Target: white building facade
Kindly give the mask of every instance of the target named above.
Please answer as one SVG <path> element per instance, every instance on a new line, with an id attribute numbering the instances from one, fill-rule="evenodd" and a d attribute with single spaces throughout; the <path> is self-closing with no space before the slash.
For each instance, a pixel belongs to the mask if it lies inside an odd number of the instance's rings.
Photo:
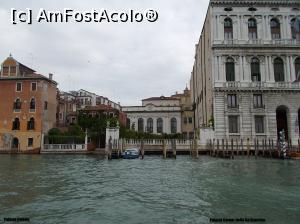
<path id="1" fill-rule="evenodd" d="M 293 144 L 297 144 L 299 138 L 300 98 L 300 1 L 292 0 L 269 0 L 253 1 L 211 0 L 201 36 L 196 48 L 195 62 L 191 78 L 191 88 L 196 120 L 196 128 L 201 131 L 203 127 L 209 126 L 209 122 L 214 121 L 214 138 L 268 138 L 277 139 L 279 131 L 285 130 L 287 138 L 292 140 Z"/>
<path id="2" fill-rule="evenodd" d="M 142 106 L 124 106 L 123 109 L 127 116 L 128 121 L 127 122 L 129 127 L 133 130 L 140 132 L 146 132 L 156 134 L 172 134 L 181 133 L 181 108 L 179 104 L 179 99 L 171 97 L 162 97 L 154 97 L 142 100 Z"/>

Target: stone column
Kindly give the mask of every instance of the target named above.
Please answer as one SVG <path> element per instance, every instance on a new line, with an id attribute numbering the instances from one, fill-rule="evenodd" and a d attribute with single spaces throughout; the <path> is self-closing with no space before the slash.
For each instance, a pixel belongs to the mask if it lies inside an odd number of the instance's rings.
<path id="1" fill-rule="evenodd" d="M 177 133 L 182 133 L 181 126 L 181 118 L 180 114 L 177 118 L 176 116 L 177 124 Z M 188 132 L 187 134 L 189 134 Z"/>
<path id="2" fill-rule="evenodd" d="M 286 56 L 287 61 L 286 66 L 287 64 L 287 75 L 288 79 L 286 80 L 289 82 L 293 81 L 291 75 L 291 57 L 290 56 Z"/>
<path id="3" fill-rule="evenodd" d="M 220 38 L 220 33 L 219 35 L 220 31 L 219 32 L 220 28 L 220 17 L 218 16 L 216 16 L 216 25 L 215 23 L 216 27 L 215 26 L 216 34 L 216 39 L 219 40 Z"/>
<path id="4" fill-rule="evenodd" d="M 268 16 L 266 16 L 265 19 L 265 23 L 266 37 L 267 40 L 271 40 L 271 34 L 270 25 L 270 21 Z"/>
<path id="5" fill-rule="evenodd" d="M 218 16 L 219 21 L 218 22 L 218 39 L 220 40 L 224 40 L 224 19 L 222 17 Z"/>
<path id="6" fill-rule="evenodd" d="M 266 32 L 266 20 L 264 14 L 262 17 L 261 26 L 260 24 L 261 30 L 260 28 L 261 32 L 261 39 L 263 40 L 267 39 Z"/>
<path id="7" fill-rule="evenodd" d="M 296 80 L 296 76 L 295 65 L 295 59 L 291 56 L 290 55 L 290 60 L 291 64 L 290 62 L 291 66 L 291 80 L 292 82 Z"/>
<path id="8" fill-rule="evenodd" d="M 263 61 L 262 66 L 261 75 L 262 81 L 269 82 L 270 80 L 270 76 L 268 66 L 268 60 L 267 56 L 264 56 L 264 63 Z"/>
<path id="9" fill-rule="evenodd" d="M 157 134 L 157 119 L 156 118 L 152 118 L 153 120 L 153 133 L 156 134 Z"/>
<path id="10" fill-rule="evenodd" d="M 243 61 L 243 57 L 245 56 L 239 56 L 239 81 L 243 81 L 242 82 L 244 81 L 244 76 Z"/>
<path id="11" fill-rule="evenodd" d="M 264 23 L 264 18 L 262 15 L 261 19 L 257 19 L 257 39 L 259 39 L 263 40 L 264 38 L 264 31 L 263 27 Z"/>
<path id="12" fill-rule="evenodd" d="M 237 17 L 233 19 L 232 18 L 233 32 L 233 40 L 239 40 L 239 24 L 238 22 L 239 18 Z"/>
<path id="13" fill-rule="evenodd" d="M 268 56 L 269 60 L 268 61 L 269 66 L 270 78 L 270 82 L 275 82 L 274 72 L 274 68 L 273 63 L 272 56 Z"/>
<path id="14" fill-rule="evenodd" d="M 226 60 L 224 56 L 220 56 L 219 59 L 219 64 L 220 76 L 220 80 L 224 82 L 226 82 L 225 66 L 225 60 Z"/>
<path id="15" fill-rule="evenodd" d="M 218 76 L 216 72 L 217 68 L 216 70 L 216 58 L 213 54 L 212 59 L 212 64 L 211 62 L 212 69 L 211 67 L 212 71 L 212 76 L 211 74 L 212 78 L 213 83 L 215 81 L 213 80 L 218 80 Z"/>
<path id="16" fill-rule="evenodd" d="M 163 119 L 163 132 L 165 133 L 169 133 L 169 128 L 170 124 L 169 123 L 169 119 L 165 117 L 161 119 Z"/>
<path id="17" fill-rule="evenodd" d="M 291 26 L 289 16 L 286 16 L 286 39 L 292 39 L 291 28 Z"/>
<path id="18" fill-rule="evenodd" d="M 249 39 L 248 34 L 248 22 L 247 18 L 242 18 L 242 25 L 241 23 L 242 27 L 242 38 L 247 41 Z"/>
<path id="19" fill-rule="evenodd" d="M 244 69 L 245 75 L 244 73 L 245 79 L 246 82 L 250 82 L 251 80 L 251 68 L 249 63 L 249 59 L 248 61 L 247 56 L 245 56 L 244 59 Z"/>
<path id="20" fill-rule="evenodd" d="M 285 56 L 284 65 L 285 76 L 284 77 L 285 82 L 289 82 L 290 80 L 290 72 L 289 57 L 287 56 Z"/>

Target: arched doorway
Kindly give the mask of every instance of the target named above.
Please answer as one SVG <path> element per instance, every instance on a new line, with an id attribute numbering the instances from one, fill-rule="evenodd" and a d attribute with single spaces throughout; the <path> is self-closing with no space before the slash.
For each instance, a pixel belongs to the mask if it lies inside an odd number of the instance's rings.
<path id="1" fill-rule="evenodd" d="M 279 139 L 279 132 L 283 130 L 284 128 L 285 134 L 286 139 L 289 139 L 288 134 L 288 125 L 287 118 L 288 108 L 284 106 L 279 106 L 276 110 L 276 114 L 277 130 L 277 136 Z"/>
<path id="2" fill-rule="evenodd" d="M 19 147 L 19 142 L 18 138 L 14 137 L 16 138 L 13 138 L 12 143 L 12 149 L 18 149 Z"/>

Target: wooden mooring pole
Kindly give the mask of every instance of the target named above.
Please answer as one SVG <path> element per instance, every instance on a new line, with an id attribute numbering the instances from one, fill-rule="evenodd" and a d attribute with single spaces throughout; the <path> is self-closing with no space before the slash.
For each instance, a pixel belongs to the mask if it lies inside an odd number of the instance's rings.
<path id="1" fill-rule="evenodd" d="M 172 140 L 171 144 L 172 142 L 171 146 L 172 144 L 173 158 L 176 159 L 176 139 L 172 139 Z"/>
<path id="2" fill-rule="evenodd" d="M 144 159 L 144 141 L 142 138 L 141 142 L 141 146 L 140 150 L 141 154 L 141 159 Z"/>
<path id="3" fill-rule="evenodd" d="M 233 139 L 231 139 L 231 154 L 230 158 L 233 159 L 234 159 L 233 152 Z"/>
<path id="4" fill-rule="evenodd" d="M 250 140 L 251 139 L 247 138 L 246 146 L 247 150 L 247 155 L 249 158 L 250 154 Z"/>
<path id="5" fill-rule="evenodd" d="M 163 158 L 166 159 L 167 158 L 167 154 L 166 145 L 165 139 L 164 138 L 162 147 L 163 151 Z"/>
<path id="6" fill-rule="evenodd" d="M 219 157 L 219 139 L 217 139 L 217 148 L 216 155 L 215 156 Z"/>
<path id="7" fill-rule="evenodd" d="M 222 139 L 222 156 L 225 157 L 225 152 L 224 154 L 225 146 L 224 139 Z"/>

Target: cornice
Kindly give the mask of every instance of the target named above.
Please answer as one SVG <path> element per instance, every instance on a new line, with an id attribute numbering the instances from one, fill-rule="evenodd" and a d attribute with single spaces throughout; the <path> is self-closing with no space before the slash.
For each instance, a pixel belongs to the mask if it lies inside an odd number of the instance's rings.
<path id="1" fill-rule="evenodd" d="M 255 6 L 253 5 L 260 6 L 300 6 L 300 4 L 299 0 L 211 0 L 210 3 L 210 5 L 215 6 L 222 6 L 220 5 L 229 6 L 227 5 L 234 6 Z"/>

